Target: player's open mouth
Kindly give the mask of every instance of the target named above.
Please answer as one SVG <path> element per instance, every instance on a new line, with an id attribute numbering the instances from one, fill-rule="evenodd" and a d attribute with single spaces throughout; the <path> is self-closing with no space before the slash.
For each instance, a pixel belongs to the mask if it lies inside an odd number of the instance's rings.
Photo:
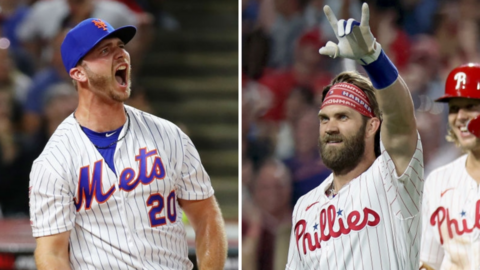
<path id="1" fill-rule="evenodd" d="M 115 73 L 115 78 L 118 83 L 122 86 L 124 86 L 126 85 L 127 69 L 127 65 L 122 65 L 118 67 Z"/>
<path id="2" fill-rule="evenodd" d="M 458 130 L 459 128 L 460 133 L 459 135 L 464 138 L 470 137 L 473 136 L 468 130 L 466 126 L 457 126 Z"/>

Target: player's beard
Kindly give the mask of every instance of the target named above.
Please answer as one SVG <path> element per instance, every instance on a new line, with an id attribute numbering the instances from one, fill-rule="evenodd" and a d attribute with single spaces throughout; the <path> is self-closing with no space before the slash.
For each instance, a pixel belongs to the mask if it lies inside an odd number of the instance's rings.
<path id="1" fill-rule="evenodd" d="M 130 86 L 131 82 L 130 77 L 130 72 L 128 72 L 128 76 L 126 79 L 127 89 L 126 93 L 118 93 L 111 85 L 112 81 L 116 82 L 115 78 L 111 76 L 105 75 L 99 75 L 93 72 L 86 65 L 85 68 L 91 87 L 100 91 L 105 91 L 108 96 L 112 99 L 119 102 L 123 102 L 127 100 L 130 96 L 131 91 Z"/>
<path id="2" fill-rule="evenodd" d="M 348 138 L 339 133 L 337 134 L 326 134 L 321 138 L 319 140 L 320 154 L 325 165 L 333 171 L 335 175 L 343 175 L 349 172 L 357 166 L 363 157 L 365 148 L 365 140 L 366 123 L 364 123 L 357 133 Z M 343 146 L 328 146 L 327 141 L 332 139 L 341 139 L 343 143 Z"/>

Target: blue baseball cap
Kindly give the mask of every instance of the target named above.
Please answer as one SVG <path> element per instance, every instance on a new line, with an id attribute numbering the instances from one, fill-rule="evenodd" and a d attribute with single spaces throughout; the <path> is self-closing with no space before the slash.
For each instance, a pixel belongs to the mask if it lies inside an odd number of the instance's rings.
<path id="1" fill-rule="evenodd" d="M 101 41 L 106 38 L 113 37 L 117 37 L 126 44 L 136 35 L 136 27 L 129 25 L 115 29 L 106 21 L 96 18 L 90 18 L 81 22 L 68 32 L 61 46 L 61 56 L 67 73 L 76 66 L 79 61 L 94 47 Z"/>

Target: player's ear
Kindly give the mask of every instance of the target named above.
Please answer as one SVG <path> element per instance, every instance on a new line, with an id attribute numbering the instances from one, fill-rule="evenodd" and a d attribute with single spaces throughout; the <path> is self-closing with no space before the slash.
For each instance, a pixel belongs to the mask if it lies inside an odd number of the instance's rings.
<path id="1" fill-rule="evenodd" d="M 380 119 L 376 117 L 372 117 L 367 121 L 366 132 L 366 137 L 374 137 L 381 124 Z"/>
<path id="2" fill-rule="evenodd" d="M 76 81 L 81 82 L 85 82 L 87 81 L 87 77 L 84 69 L 80 66 L 75 66 L 77 67 L 72 68 L 69 73 L 70 77 Z"/>

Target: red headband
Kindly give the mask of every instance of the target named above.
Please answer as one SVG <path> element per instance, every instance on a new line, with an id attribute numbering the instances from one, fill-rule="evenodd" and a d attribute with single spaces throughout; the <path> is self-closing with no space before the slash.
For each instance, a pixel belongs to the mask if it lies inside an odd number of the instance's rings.
<path id="1" fill-rule="evenodd" d="M 361 114 L 368 117 L 374 117 L 373 111 L 372 111 L 369 100 L 365 92 L 356 86 L 352 84 L 346 83 L 339 83 L 332 86 L 329 91 L 322 104 L 321 109 L 327 106 L 332 105 L 341 105 L 349 107 L 357 111 Z"/>

